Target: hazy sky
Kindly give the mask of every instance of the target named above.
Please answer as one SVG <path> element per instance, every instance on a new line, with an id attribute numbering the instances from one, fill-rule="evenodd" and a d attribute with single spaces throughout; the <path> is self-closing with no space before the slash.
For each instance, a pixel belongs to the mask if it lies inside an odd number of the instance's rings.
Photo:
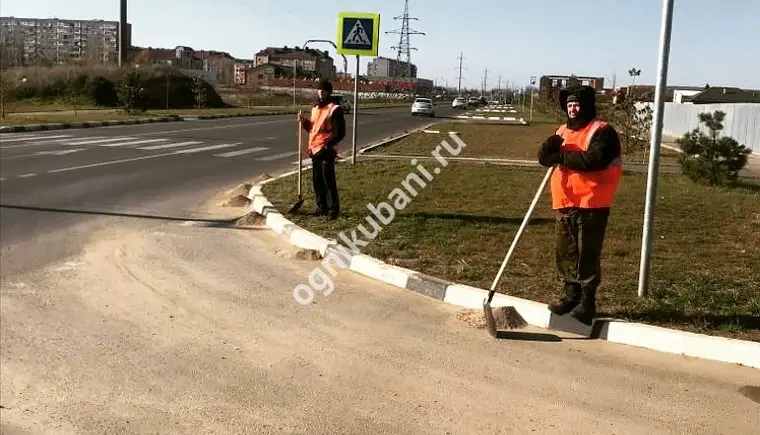
<path id="1" fill-rule="evenodd" d="M 627 71 L 631 66 L 643 70 L 636 83 L 654 84 L 656 75 L 662 5 L 662 0 L 410 0 L 411 28 L 426 34 L 411 36 L 412 60 L 418 67 L 418 76 L 456 87 L 458 79 L 459 55 L 464 52 L 462 85 L 480 88 L 487 68 L 488 87 L 508 83 L 527 84 L 531 75 L 568 74 L 604 76 L 606 87 L 611 87 L 614 75 L 618 85 L 631 83 Z M 400 29 L 404 0 L 129 0 L 128 20 L 132 24 L 134 45 L 172 48 L 178 45 L 225 51 L 237 57 L 250 59 L 265 46 L 300 45 L 307 39 L 335 39 L 337 34 L 337 15 L 342 11 L 381 13 L 380 56 L 396 57 L 392 47 L 399 43 L 399 35 L 384 32 Z M 760 89 L 760 22 L 760 0 L 675 0 L 675 7 L 668 84 L 700 86 L 706 84 Z M 5 16 L 119 20 L 119 0 L 2 0 L 0 15 Z M 342 58 L 334 55 L 332 47 L 318 44 L 316 48 L 329 49 L 340 71 L 343 67 Z M 361 58 L 361 74 L 365 73 L 369 58 Z M 349 73 L 355 70 L 355 58 L 349 58 Z"/>

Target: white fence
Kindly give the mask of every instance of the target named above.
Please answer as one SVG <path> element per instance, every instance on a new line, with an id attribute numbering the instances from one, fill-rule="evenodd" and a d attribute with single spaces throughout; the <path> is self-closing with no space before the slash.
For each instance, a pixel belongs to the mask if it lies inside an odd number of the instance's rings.
<path id="1" fill-rule="evenodd" d="M 719 104 L 686 104 L 666 102 L 664 106 L 663 127 L 663 135 L 679 137 L 700 126 L 698 115 L 705 112 L 723 111 L 726 115 L 722 135 L 730 136 L 742 144 L 753 150 L 754 154 L 760 154 L 760 104 L 754 103 Z M 648 105 L 652 107 L 653 103 L 636 103 L 639 108 Z"/>

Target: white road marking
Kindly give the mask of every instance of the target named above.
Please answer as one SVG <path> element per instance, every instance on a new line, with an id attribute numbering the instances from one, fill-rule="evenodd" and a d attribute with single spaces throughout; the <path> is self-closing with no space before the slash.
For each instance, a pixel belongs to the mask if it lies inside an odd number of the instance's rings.
<path id="1" fill-rule="evenodd" d="M 61 138 L 70 138 L 74 135 L 58 135 L 56 136 L 40 136 L 24 137 L 7 139 L 0 137 L 0 142 L 4 143 L 11 142 L 29 141 L 36 140 L 50 139 Z"/>
<path id="2" fill-rule="evenodd" d="M 58 155 L 58 156 L 86 150 L 87 149 L 81 148 L 79 149 L 58 150 L 44 151 L 39 151 L 33 155 Z"/>
<path id="3" fill-rule="evenodd" d="M 0 143 L 12 142 L 27 141 L 31 141 L 35 140 L 40 141 L 45 140 L 51 138 L 69 138 L 74 137 L 69 135 L 65 135 L 63 136 L 51 136 L 42 138 L 38 137 L 32 138 L 28 138 L 12 139 L 8 140 L 4 139 L 0 139 Z M 43 143 L 27 143 L 18 145 L 2 146 L 1 145 L 0 149 L 8 149 L 22 147 L 33 146 L 37 146 Z"/>
<path id="4" fill-rule="evenodd" d="M 170 139 L 148 139 L 146 140 L 132 141 L 119 143 L 99 144 L 97 146 L 106 147 L 117 147 L 131 145 L 135 145 L 149 143 L 166 142 Z"/>
<path id="5" fill-rule="evenodd" d="M 167 156 L 176 155 L 176 152 L 171 152 L 169 153 L 159 154 L 153 155 L 143 156 L 132 158 L 122 159 L 110 161 L 100 162 L 91 164 L 75 166 L 63 168 L 56 169 L 47 171 L 49 173 L 54 173 L 71 171 L 81 169 L 104 166 L 135 161 L 158 158 Z"/>
<path id="6" fill-rule="evenodd" d="M 286 152 L 288 153 L 284 153 L 267 156 L 256 159 L 258 161 L 270 161 L 275 160 L 286 157 L 297 155 L 297 152 Z"/>
<path id="7" fill-rule="evenodd" d="M 269 149 L 265 147 L 256 147 L 254 148 L 244 149 L 242 150 L 232 151 L 215 155 L 217 157 L 231 157 L 248 154 L 251 153 L 258 152 Z"/>
<path id="8" fill-rule="evenodd" d="M 19 175 L 18 178 L 25 178 L 32 177 L 36 176 L 36 173 L 29 173 L 27 174 Z"/>
<path id="9" fill-rule="evenodd" d="M 86 145 L 100 143 L 116 142 L 120 141 L 131 140 L 136 139 L 132 137 L 120 137 L 108 139 L 104 139 L 101 137 L 97 137 L 95 138 L 88 138 L 88 140 L 72 142 L 67 142 L 67 145 Z"/>
<path id="10" fill-rule="evenodd" d="M 239 141 L 238 143 L 222 144 L 209 146 L 205 147 L 189 149 L 176 151 L 175 153 L 180 154 L 186 154 L 199 152 L 218 149 L 227 148 L 237 146 L 241 144 Z"/>
<path id="11" fill-rule="evenodd" d="M 167 144 L 157 145 L 137 148 L 143 150 L 155 150 L 171 148 L 179 147 L 189 145 L 201 144 L 204 142 L 193 141 L 174 143 Z"/>

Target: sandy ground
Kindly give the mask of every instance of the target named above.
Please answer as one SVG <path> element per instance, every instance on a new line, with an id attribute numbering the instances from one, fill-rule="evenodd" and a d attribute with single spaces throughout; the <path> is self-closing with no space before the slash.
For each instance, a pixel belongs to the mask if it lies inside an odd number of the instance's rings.
<path id="1" fill-rule="evenodd" d="M 559 336 L 559 340 L 494 340 L 480 327 L 479 315 L 346 272 L 339 274 L 334 291 L 307 307 L 294 302 L 291 292 L 319 262 L 301 259 L 297 252 L 268 230 L 193 226 L 175 222 L 141 222 L 113 219 L 119 225 L 96 231 L 81 253 L 25 275 L 4 276 L 0 303 L 2 358 L 0 386 L 1 421 L 4 434 L 203 434 L 558 434 L 753 434 L 760 425 L 758 370 L 661 353 L 529 328 L 525 331 Z M 241 209 L 227 208 L 230 217 Z"/>

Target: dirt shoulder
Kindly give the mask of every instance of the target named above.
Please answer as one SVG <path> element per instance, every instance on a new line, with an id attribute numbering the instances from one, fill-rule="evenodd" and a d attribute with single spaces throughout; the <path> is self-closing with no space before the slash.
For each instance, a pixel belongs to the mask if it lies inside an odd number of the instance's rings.
<path id="1" fill-rule="evenodd" d="M 508 341 L 495 341 L 483 330 L 470 326 L 477 315 L 343 271 L 334 280 L 334 291 L 306 308 L 294 301 L 291 292 L 319 263 L 296 259 L 298 254 L 267 230 L 217 228 L 167 223 L 133 225 L 126 219 L 117 227 L 95 233 L 82 253 L 28 275 L 4 276 L 0 306 L 2 353 L 0 399 L 3 433 L 185 433 L 444 434 L 591 432 L 602 428 L 618 434 L 693 432 L 747 434 L 760 424 L 756 404 L 743 393 L 755 392 L 756 370 L 687 358 L 531 329 L 536 335 Z M 709 413 L 693 413 L 695 403 L 711 407 Z"/>

